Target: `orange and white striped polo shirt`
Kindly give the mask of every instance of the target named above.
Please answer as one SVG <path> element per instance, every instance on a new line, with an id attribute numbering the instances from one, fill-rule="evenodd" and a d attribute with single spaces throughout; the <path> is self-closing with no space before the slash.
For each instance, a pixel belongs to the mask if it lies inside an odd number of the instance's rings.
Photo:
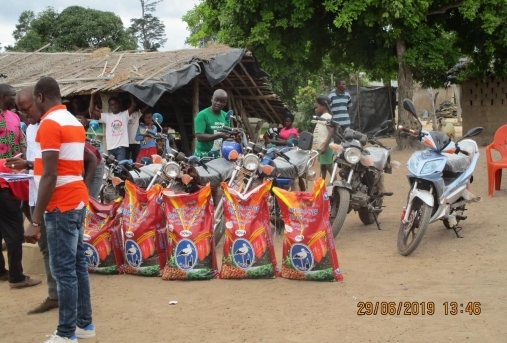
<path id="1" fill-rule="evenodd" d="M 85 137 L 86 133 L 81 123 L 67 110 L 65 105 L 58 105 L 49 110 L 42 116 L 39 128 L 37 132 L 35 141 L 39 148 L 35 157 L 34 166 L 34 179 L 37 185 L 38 190 L 44 192 L 45 190 L 40 188 L 40 181 L 43 171 L 42 153 L 46 151 L 59 151 L 59 158 L 57 164 L 57 176 L 56 187 L 46 210 L 51 211 L 57 208 L 61 212 L 82 208 L 88 204 L 88 192 L 82 176 L 84 163 L 83 161 L 84 153 Z"/>

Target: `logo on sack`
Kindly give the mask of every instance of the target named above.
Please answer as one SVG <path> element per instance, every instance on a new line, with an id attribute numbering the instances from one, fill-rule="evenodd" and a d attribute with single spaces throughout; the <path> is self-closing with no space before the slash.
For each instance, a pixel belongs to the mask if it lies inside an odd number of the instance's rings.
<path id="1" fill-rule="evenodd" d="M 96 268 L 98 267 L 100 263 L 100 259 L 97 251 L 93 245 L 86 243 L 84 243 L 85 252 L 84 253 L 87 265 L 90 268 Z"/>
<path id="2" fill-rule="evenodd" d="M 180 233 L 181 236 L 186 238 L 191 236 L 192 234 L 192 232 L 188 230 L 182 230 Z"/>
<path id="3" fill-rule="evenodd" d="M 134 235 L 135 234 L 131 231 L 127 231 L 126 230 L 125 235 L 127 238 L 132 238 Z"/>
<path id="4" fill-rule="evenodd" d="M 245 239 L 239 238 L 234 241 L 232 245 L 233 260 L 237 267 L 245 270 L 250 268 L 253 264 L 255 260 L 255 256 L 253 246 L 249 241 Z"/>
<path id="5" fill-rule="evenodd" d="M 83 241 L 89 241 L 91 238 L 91 236 L 87 234 L 83 234 Z"/>
<path id="6" fill-rule="evenodd" d="M 175 257 L 177 267 L 183 271 L 187 271 L 193 269 L 197 260 L 197 250 L 195 244 L 191 240 L 185 239 L 180 240 L 176 246 L 174 255 Z"/>
<path id="7" fill-rule="evenodd" d="M 236 236 L 241 237 L 245 235 L 246 233 L 246 231 L 244 230 L 239 229 L 235 231 Z"/>
<path id="8" fill-rule="evenodd" d="M 328 200 L 329 198 L 328 194 L 327 193 L 326 191 L 323 195 L 324 200 Z"/>
<path id="9" fill-rule="evenodd" d="M 302 235 L 298 235 L 295 237 L 295 241 L 298 242 L 300 242 L 304 240 L 304 236 Z"/>
<path id="10" fill-rule="evenodd" d="M 137 268 L 141 266 L 142 262 L 142 254 L 139 245 L 134 241 L 129 239 L 125 241 L 125 251 L 127 263 L 132 267 Z"/>
<path id="11" fill-rule="evenodd" d="M 309 247 L 304 244 L 296 243 L 291 248 L 289 253 L 290 255 L 290 259 L 294 268 L 301 272 L 305 273 L 311 271 L 314 265 L 314 258 L 312 253 Z"/>

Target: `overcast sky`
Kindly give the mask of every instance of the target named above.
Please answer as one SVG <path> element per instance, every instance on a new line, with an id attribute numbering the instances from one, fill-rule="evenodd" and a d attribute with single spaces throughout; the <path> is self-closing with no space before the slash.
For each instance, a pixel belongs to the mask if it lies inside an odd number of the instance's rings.
<path id="1" fill-rule="evenodd" d="M 51 6 L 60 12 L 67 7 L 75 5 L 105 11 L 113 12 L 120 16 L 125 27 L 130 26 L 130 18 L 137 18 L 141 16 L 141 8 L 139 0 L 89 0 L 85 1 L 79 0 L 11 0 L 8 5 L 5 3 L 0 12 L 0 42 L 2 47 L 9 45 L 13 45 L 15 41 L 12 35 L 21 13 L 26 10 L 32 10 L 36 14 L 44 10 L 46 7 Z M 165 24 L 167 40 L 166 45 L 160 50 L 172 50 L 186 48 L 184 43 L 189 33 L 186 28 L 186 24 L 181 19 L 182 16 L 200 2 L 199 0 L 165 0 L 158 5 L 155 15 L 159 17 Z"/>

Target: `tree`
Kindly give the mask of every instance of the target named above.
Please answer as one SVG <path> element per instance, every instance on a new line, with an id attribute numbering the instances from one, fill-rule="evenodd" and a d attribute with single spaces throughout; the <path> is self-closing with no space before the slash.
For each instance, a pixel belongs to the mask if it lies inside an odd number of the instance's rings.
<path id="1" fill-rule="evenodd" d="M 205 18 L 210 16 L 202 12 L 207 10 L 207 8 L 203 6 L 196 6 L 191 10 L 190 10 L 182 17 L 182 21 L 187 22 L 187 28 L 190 32 L 189 38 L 188 36 L 185 43 L 191 46 L 200 48 L 205 46 L 210 43 L 216 42 L 217 38 L 216 35 L 207 35 L 208 29 L 204 26 L 206 26 Z"/>
<path id="2" fill-rule="evenodd" d="M 13 37 L 17 40 L 21 39 L 23 36 L 27 34 L 30 29 L 30 25 L 33 20 L 35 19 L 35 15 L 34 12 L 29 10 L 30 11 L 23 11 L 20 16 L 18 22 L 17 26 L 16 24 L 16 29 L 13 33 Z"/>
<path id="3" fill-rule="evenodd" d="M 322 66 L 322 56 L 329 55 L 333 64 L 354 64 L 358 69 L 367 71 L 375 79 L 391 79 L 397 74 L 400 105 L 403 98 L 412 98 L 414 81 L 420 81 L 425 86 L 439 86 L 444 83 L 446 70 L 455 64 L 462 53 L 471 55 L 480 72 L 493 60 L 500 60 L 493 67 L 498 72 L 505 72 L 507 68 L 505 61 L 507 34 L 504 23 L 506 15 L 502 0 L 434 0 L 418 1 L 396 0 L 385 1 L 377 0 L 366 1 L 362 0 L 292 0 L 273 2 L 257 0 L 204 0 L 200 13 L 205 14 L 201 35 L 217 35 L 218 41 L 233 46 L 245 46 L 253 50 L 267 71 L 275 75 L 285 74 L 293 75 L 293 67 L 315 72 Z M 410 116 L 399 106 L 399 122 L 405 125 L 410 124 Z"/>
<path id="4" fill-rule="evenodd" d="M 51 46 L 45 51 L 53 52 L 105 47 L 116 49 L 119 45 L 121 50 L 132 50 L 136 48 L 135 37 L 124 28 L 120 17 L 111 12 L 107 12 L 76 6 L 71 6 L 59 13 L 50 6 L 36 15 L 31 11 L 22 12 L 13 35 L 16 40 L 14 47 L 8 47 L 12 51 L 34 51 L 51 42 Z"/>
<path id="5" fill-rule="evenodd" d="M 139 44 L 143 49 L 148 50 L 156 51 L 166 43 L 167 39 L 165 33 L 165 24 L 152 14 L 155 10 L 157 5 L 164 0 L 140 0 L 142 11 L 142 17 L 131 19 L 131 24 L 130 29 L 136 37 Z"/>

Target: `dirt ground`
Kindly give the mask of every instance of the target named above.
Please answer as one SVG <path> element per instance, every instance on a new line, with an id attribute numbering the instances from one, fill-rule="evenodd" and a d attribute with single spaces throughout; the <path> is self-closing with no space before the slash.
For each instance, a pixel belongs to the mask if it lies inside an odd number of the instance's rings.
<path id="1" fill-rule="evenodd" d="M 396 243 L 400 217 L 409 188 L 405 175 L 407 171 L 405 164 L 412 152 L 393 150 L 393 157 L 403 165 L 386 178 L 386 183 L 395 195 L 385 200 L 386 207 L 380 217 L 382 231 L 373 225 L 364 226 L 354 212 L 350 213 L 336 242 L 340 265 L 344 278 L 343 283 L 324 283 L 284 280 L 222 280 L 180 282 L 132 276 L 91 276 L 93 306 L 97 337 L 89 342 L 307 342 L 507 342 L 505 285 L 507 280 L 506 186 L 492 198 L 487 196 L 486 158 L 481 147 L 481 155 L 474 177 L 472 192 L 484 200 L 469 206 L 468 219 L 463 222 L 462 240 L 440 222 L 431 224 L 420 246 L 410 257 L 398 255 Z M 6 282 L 0 285 L 0 342 L 13 343 L 40 342 L 57 327 L 57 311 L 28 317 L 25 312 L 46 297 L 46 284 L 25 290 L 10 290 Z M 358 316 L 359 302 L 434 302 L 435 315 L 380 315 Z M 463 304 L 456 315 L 444 315 L 444 302 Z M 480 315 L 470 315 L 464 311 L 468 302 L 480 302 Z M 278 236 L 275 241 L 278 261 L 281 257 L 281 240 Z M 383 139 L 386 144 L 395 147 L 395 139 Z M 168 305 L 170 300 L 178 300 L 177 305 Z"/>

